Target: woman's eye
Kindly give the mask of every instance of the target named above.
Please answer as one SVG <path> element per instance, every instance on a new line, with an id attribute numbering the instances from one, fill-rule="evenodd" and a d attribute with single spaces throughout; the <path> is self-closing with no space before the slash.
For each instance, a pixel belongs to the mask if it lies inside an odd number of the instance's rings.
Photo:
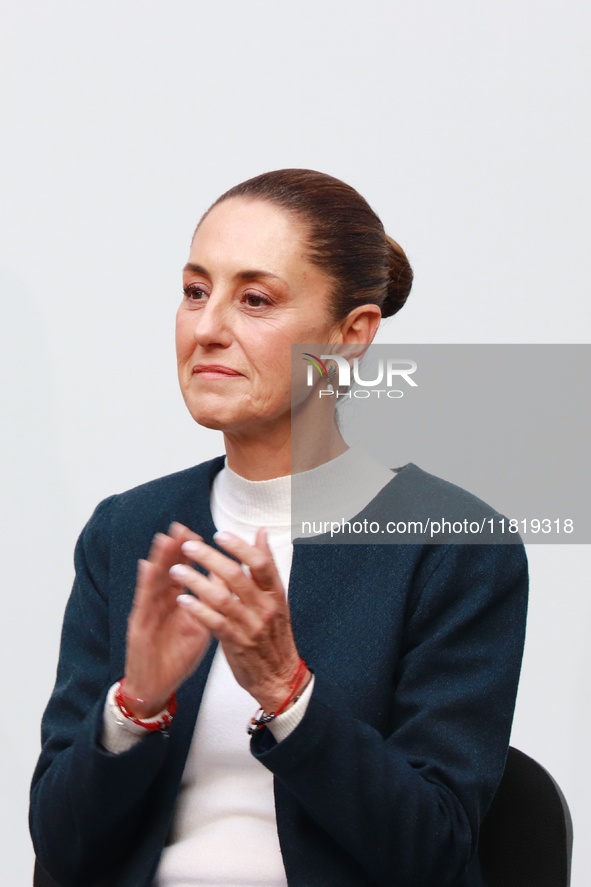
<path id="1" fill-rule="evenodd" d="M 185 297 L 190 301 L 200 301 L 207 297 L 207 293 L 201 286 L 197 285 L 188 285 L 183 288 Z"/>
<path id="2" fill-rule="evenodd" d="M 244 301 L 251 307 L 255 308 L 268 306 L 270 303 L 269 299 L 259 294 L 255 293 L 246 293 L 244 296 Z"/>

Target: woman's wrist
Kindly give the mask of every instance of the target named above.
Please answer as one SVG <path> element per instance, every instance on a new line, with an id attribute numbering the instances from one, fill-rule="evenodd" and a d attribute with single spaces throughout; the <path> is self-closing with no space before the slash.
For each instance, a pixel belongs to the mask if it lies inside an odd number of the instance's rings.
<path id="1" fill-rule="evenodd" d="M 120 681 L 122 702 L 127 711 L 136 718 L 147 719 L 154 717 L 166 709 L 169 700 L 175 694 L 161 695 L 156 696 L 146 694 L 137 691 L 132 682 L 125 676 Z"/>
<path id="2" fill-rule="evenodd" d="M 298 657 L 294 663 L 284 676 L 278 677 L 273 682 L 269 681 L 266 687 L 259 692 L 250 691 L 262 710 L 268 713 L 278 714 L 290 705 L 298 690 L 309 682 L 311 675 L 303 659 Z"/>
<path id="3" fill-rule="evenodd" d="M 133 723 L 147 730 L 160 730 L 169 726 L 176 712 L 177 707 L 175 691 L 163 702 L 153 701 L 135 696 L 127 690 L 126 678 L 122 678 L 115 687 L 114 702 L 125 720 Z"/>
<path id="4" fill-rule="evenodd" d="M 270 731 L 277 742 L 281 742 L 291 734 L 303 719 L 306 712 L 312 695 L 314 684 L 314 675 L 312 674 L 308 683 L 298 694 L 288 709 L 270 722 L 268 726 Z"/>
<path id="5" fill-rule="evenodd" d="M 258 698 L 260 709 L 251 720 L 247 732 L 252 733 L 263 728 L 274 719 L 290 709 L 293 704 L 298 700 L 302 692 L 308 685 L 312 677 L 312 672 L 308 669 L 304 660 L 300 658 L 296 669 L 287 685 L 287 689 L 283 688 L 280 695 L 272 695 Z"/>

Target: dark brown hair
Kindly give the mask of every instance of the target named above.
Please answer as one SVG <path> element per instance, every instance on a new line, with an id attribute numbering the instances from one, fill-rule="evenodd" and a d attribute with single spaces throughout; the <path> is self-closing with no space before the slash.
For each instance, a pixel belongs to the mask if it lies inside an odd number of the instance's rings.
<path id="1" fill-rule="evenodd" d="M 338 179 L 320 172 L 304 169 L 284 169 L 264 173 L 235 186 L 219 197 L 210 209 L 231 198 L 239 198 L 267 200 L 299 216 L 307 229 L 307 246 L 310 261 L 335 280 L 333 295 L 333 314 L 336 321 L 342 320 L 357 306 L 368 303 L 379 305 L 383 318 L 393 315 L 404 305 L 412 285 L 413 273 L 405 253 L 397 243 L 386 235 L 381 221 L 366 201 L 355 189 Z"/>

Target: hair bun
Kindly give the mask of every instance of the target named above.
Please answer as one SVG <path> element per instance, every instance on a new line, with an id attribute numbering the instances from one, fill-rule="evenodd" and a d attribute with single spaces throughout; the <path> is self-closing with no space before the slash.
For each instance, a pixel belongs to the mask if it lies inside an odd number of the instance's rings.
<path id="1" fill-rule="evenodd" d="M 413 279 L 413 272 L 406 254 L 397 242 L 387 235 L 385 235 L 388 246 L 389 276 L 387 293 L 381 308 L 383 318 L 391 316 L 401 309 L 405 303 L 411 290 Z"/>

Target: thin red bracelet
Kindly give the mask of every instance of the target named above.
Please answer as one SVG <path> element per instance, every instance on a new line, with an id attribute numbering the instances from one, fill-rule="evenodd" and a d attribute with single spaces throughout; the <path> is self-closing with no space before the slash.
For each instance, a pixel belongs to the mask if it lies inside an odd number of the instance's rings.
<path id="1" fill-rule="evenodd" d="M 307 671 L 307 664 L 301 657 L 296 672 L 296 673 L 290 685 L 290 692 L 286 698 L 274 712 L 267 714 L 260 708 L 247 726 L 247 732 L 251 735 L 260 730 L 264 729 L 265 726 L 279 715 L 284 712 L 289 705 L 295 698 Z"/>
<path id="2" fill-rule="evenodd" d="M 122 678 L 119 683 L 121 691 L 121 695 L 124 699 L 128 699 L 129 701 L 136 702 L 143 704 L 145 704 L 146 700 L 138 697 L 133 697 L 123 692 L 123 686 L 125 682 L 125 678 Z"/>
<path id="3" fill-rule="evenodd" d="M 124 704 L 124 699 L 126 699 L 142 703 L 146 701 L 135 697 L 130 697 L 123 693 L 123 685 L 125 679 L 121 679 L 118 685 L 114 696 L 114 700 L 124 717 L 139 726 L 147 730 L 154 731 L 161 730 L 169 727 L 177 710 L 176 692 L 172 693 L 162 713 L 157 718 L 146 720 L 134 716 Z"/>

